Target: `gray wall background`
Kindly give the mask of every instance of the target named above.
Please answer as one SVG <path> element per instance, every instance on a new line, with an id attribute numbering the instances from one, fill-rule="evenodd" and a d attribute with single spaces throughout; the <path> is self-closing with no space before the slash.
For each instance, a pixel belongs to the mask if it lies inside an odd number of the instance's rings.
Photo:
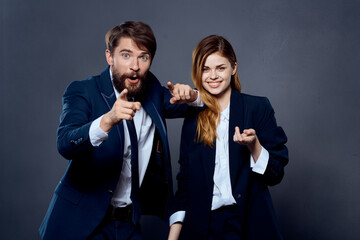
<path id="1" fill-rule="evenodd" d="M 274 203 L 285 239 L 360 239 L 360 189 L 359 132 L 360 113 L 359 109 L 360 17 L 360 0 L 281 0 L 165 1 L 96 1 L 0 0 L 0 50 L 0 108 L 0 227 L 1 239 L 39 239 L 37 230 L 45 213 L 56 185 L 66 169 L 67 162 L 56 151 L 56 130 L 61 109 L 61 97 L 67 85 L 74 80 L 81 80 L 101 72 L 106 66 L 105 56 L 104 35 L 109 28 L 126 20 L 138 20 L 146 22 L 153 28 L 159 47 L 151 69 L 164 84 L 169 81 L 192 84 L 190 79 L 191 53 L 198 41 L 209 34 L 223 35 L 231 42 L 237 54 L 239 70 L 243 91 L 250 94 L 268 96 L 275 110 L 278 122 L 285 130 L 289 139 L 290 160 L 283 183 L 271 188 Z M 145 239 L 166 239 L 167 225 L 150 216 L 142 219 Z M 182 120 L 169 120 L 168 124 L 172 155 L 174 177 L 178 170 L 178 149 Z"/>

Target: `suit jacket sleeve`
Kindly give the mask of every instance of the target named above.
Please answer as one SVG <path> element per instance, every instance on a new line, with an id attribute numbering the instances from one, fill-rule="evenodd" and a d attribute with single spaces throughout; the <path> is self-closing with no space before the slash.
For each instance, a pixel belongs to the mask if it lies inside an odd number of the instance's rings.
<path id="1" fill-rule="evenodd" d="M 188 192 L 189 188 L 188 186 L 189 182 L 189 146 L 193 138 L 192 135 L 193 129 L 192 125 L 193 121 L 187 118 L 186 118 L 183 125 L 182 130 L 180 148 L 180 156 L 179 161 L 180 169 L 177 175 L 177 181 L 178 187 L 177 191 L 175 195 L 175 201 L 172 209 L 172 213 L 179 211 L 187 211 Z"/>
<path id="2" fill-rule="evenodd" d="M 273 185 L 280 183 L 284 175 L 284 168 L 288 161 L 288 151 L 285 145 L 287 138 L 282 128 L 277 125 L 274 111 L 268 99 L 264 97 L 264 103 L 262 108 L 261 106 L 259 113 L 262 113 L 258 121 L 256 132 L 258 137 L 261 144 L 269 153 L 269 159 L 267 167 L 265 171 L 264 175 L 254 173 L 259 178 L 268 185 L 272 186 Z"/>
<path id="3" fill-rule="evenodd" d="M 63 105 L 62 113 L 60 117 L 60 124 L 57 133 L 57 144 L 59 153 L 67 159 L 72 159 L 86 151 L 90 151 L 95 148 L 91 144 L 89 137 L 89 129 L 92 121 L 90 121 L 91 109 L 89 101 L 89 97 L 87 97 L 86 85 L 82 82 L 78 81 L 70 84 L 65 91 L 62 101 Z"/>
<path id="4" fill-rule="evenodd" d="M 162 87 L 163 97 L 163 108 L 165 112 L 165 118 L 184 118 L 184 117 L 193 115 L 198 112 L 202 109 L 205 107 L 198 107 L 190 106 L 186 103 L 182 104 L 171 104 L 170 102 L 170 98 L 171 100 L 172 96 L 168 88 L 161 86 Z"/>
<path id="5" fill-rule="evenodd" d="M 191 108 L 186 104 L 172 104 L 171 105 L 170 100 L 172 97 L 168 88 L 162 86 L 163 98 L 163 106 L 165 114 L 165 118 L 180 118 L 185 117 L 186 112 Z"/>

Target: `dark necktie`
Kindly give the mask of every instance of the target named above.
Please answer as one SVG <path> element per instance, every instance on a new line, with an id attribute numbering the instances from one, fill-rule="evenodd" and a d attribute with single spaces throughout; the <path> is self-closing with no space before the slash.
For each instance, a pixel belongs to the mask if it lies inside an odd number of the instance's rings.
<path id="1" fill-rule="evenodd" d="M 138 157 L 138 147 L 136 131 L 134 123 L 131 119 L 131 121 L 128 120 L 126 121 L 130 137 L 131 143 L 131 175 L 132 181 L 131 198 L 133 205 L 133 219 L 134 223 L 135 223 L 139 220 L 140 214 L 139 191 L 139 178 Z"/>

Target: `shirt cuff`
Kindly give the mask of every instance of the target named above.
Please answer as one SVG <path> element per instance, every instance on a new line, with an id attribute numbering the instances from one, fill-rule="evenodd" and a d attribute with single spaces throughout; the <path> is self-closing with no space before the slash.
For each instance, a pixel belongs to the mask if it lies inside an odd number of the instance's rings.
<path id="1" fill-rule="evenodd" d="M 269 153 L 266 149 L 262 147 L 262 149 L 257 161 L 255 162 L 252 156 L 252 154 L 250 158 L 252 171 L 263 175 L 266 169 L 269 159 Z"/>
<path id="2" fill-rule="evenodd" d="M 100 122 L 103 116 L 100 117 L 93 121 L 90 127 L 89 134 L 90 141 L 93 146 L 96 147 L 97 147 L 104 141 L 108 138 L 108 133 L 104 132 L 100 127 Z"/>
<path id="3" fill-rule="evenodd" d="M 170 221 L 169 219 L 170 226 L 175 223 L 178 222 L 183 222 L 185 217 L 185 213 L 187 212 L 184 211 L 178 211 L 176 212 L 170 216 Z"/>
<path id="4" fill-rule="evenodd" d="M 188 106 L 197 107 L 203 107 L 204 105 L 203 101 L 202 100 L 198 91 L 199 90 L 195 90 L 195 89 L 193 90 L 197 92 L 197 96 L 198 96 L 196 100 L 192 102 L 186 104 L 188 104 Z"/>

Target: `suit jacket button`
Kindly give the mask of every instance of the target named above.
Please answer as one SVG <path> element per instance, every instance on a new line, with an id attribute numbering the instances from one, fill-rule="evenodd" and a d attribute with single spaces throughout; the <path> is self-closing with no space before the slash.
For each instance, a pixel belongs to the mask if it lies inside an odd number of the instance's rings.
<path id="1" fill-rule="evenodd" d="M 113 191 L 109 189 L 108 192 L 109 194 L 113 195 Z"/>
<path id="2" fill-rule="evenodd" d="M 72 140 L 70 141 L 71 145 L 75 145 L 76 144 L 74 140 Z"/>
<path id="3" fill-rule="evenodd" d="M 236 198 L 238 199 L 241 198 L 241 194 L 239 193 L 237 193 L 235 197 Z"/>

